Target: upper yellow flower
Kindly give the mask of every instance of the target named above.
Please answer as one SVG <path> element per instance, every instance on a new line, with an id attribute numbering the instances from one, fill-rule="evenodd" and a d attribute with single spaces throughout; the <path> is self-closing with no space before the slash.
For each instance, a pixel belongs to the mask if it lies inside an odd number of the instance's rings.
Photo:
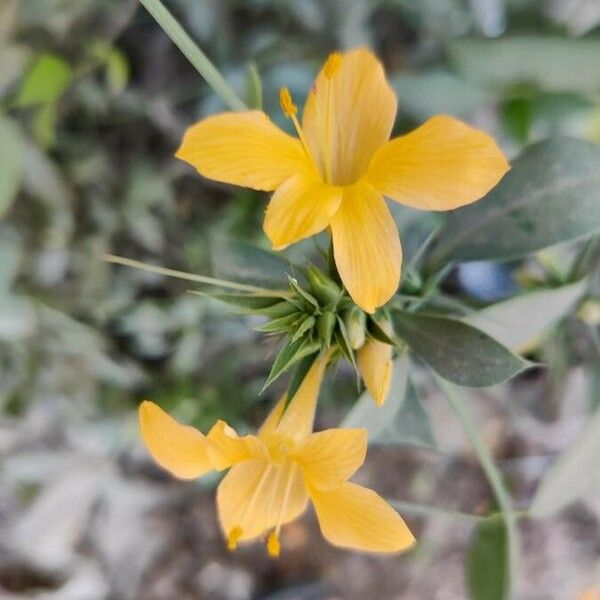
<path id="1" fill-rule="evenodd" d="M 297 109 L 285 87 L 280 98 L 283 111 L 294 123 L 299 139 L 293 138 L 274 125 L 265 113 L 258 111 L 219 114 L 203 120 L 188 129 L 176 156 L 190 163 L 204 176 L 219 181 L 274 192 L 267 209 L 263 229 L 277 250 L 331 227 L 336 265 L 346 288 L 356 304 L 370 313 L 388 301 L 399 285 L 402 254 L 398 232 L 383 195 L 413 208 L 438 211 L 454 209 L 479 199 L 496 184 L 509 167 L 506 159 L 491 137 L 449 116 L 435 116 L 411 133 L 388 141 L 396 114 L 397 100 L 376 57 L 368 49 L 359 49 L 343 54 L 335 53 L 329 57 L 309 93 L 300 124 L 296 116 Z"/>
<path id="2" fill-rule="evenodd" d="M 309 498 L 313 503 L 323 535 L 334 545 L 374 552 L 394 552 L 406 549 L 413 544 L 414 538 L 405 523 L 392 507 L 373 491 L 347 481 L 364 462 L 368 437 L 365 429 L 333 429 L 312 433 L 317 396 L 328 358 L 324 356 L 315 362 L 292 400 L 285 409 L 285 397 L 273 409 L 256 436 L 249 435 L 241 437 L 223 421 L 218 421 L 207 436 L 195 429 L 178 423 L 152 402 L 143 402 L 139 411 L 141 433 L 146 446 L 156 461 L 176 476 L 186 479 L 199 477 L 211 470 L 231 468 L 218 487 L 217 498 L 219 522 L 232 550 L 238 542 L 266 536 L 268 552 L 275 557 L 279 554 L 279 534 L 282 525 L 296 518 L 304 511 Z"/>

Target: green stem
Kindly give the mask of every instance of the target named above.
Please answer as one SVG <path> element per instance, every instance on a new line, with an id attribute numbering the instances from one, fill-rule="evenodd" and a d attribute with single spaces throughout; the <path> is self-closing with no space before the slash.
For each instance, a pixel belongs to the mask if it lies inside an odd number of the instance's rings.
<path id="1" fill-rule="evenodd" d="M 226 288 L 257 294 L 264 296 L 270 296 L 286 298 L 290 296 L 289 292 L 285 290 L 272 290 L 210 277 L 161 267 L 149 264 L 143 262 L 109 254 L 105 254 L 102 259 L 110 263 L 122 265 L 174 278 Z"/>
<path id="2" fill-rule="evenodd" d="M 389 503 L 400 512 L 410 513 L 418 515 L 434 517 L 450 518 L 473 522 L 476 523 L 485 520 L 486 517 L 454 510 L 441 508 L 436 506 L 408 502 L 397 500 L 388 499 Z"/>
<path id="3" fill-rule="evenodd" d="M 140 2 L 148 11 L 170 38 L 222 100 L 234 111 L 240 111 L 248 109 L 244 103 L 198 46 L 194 42 L 160 0 L 140 0 Z"/>
<path id="4" fill-rule="evenodd" d="M 508 568 L 505 574 L 506 579 L 505 586 L 506 591 L 505 600 L 510 600 L 514 598 L 519 556 L 519 536 L 516 524 L 516 515 L 513 508 L 511 499 L 505 487 L 500 473 L 494 463 L 492 457 L 471 417 L 465 404 L 459 394 L 455 391 L 454 387 L 444 380 L 436 376 L 437 383 L 444 392 L 453 411 L 460 422 L 476 454 L 482 468 L 491 487 L 501 512 L 506 529 L 508 542 L 507 547 L 507 562 Z"/>

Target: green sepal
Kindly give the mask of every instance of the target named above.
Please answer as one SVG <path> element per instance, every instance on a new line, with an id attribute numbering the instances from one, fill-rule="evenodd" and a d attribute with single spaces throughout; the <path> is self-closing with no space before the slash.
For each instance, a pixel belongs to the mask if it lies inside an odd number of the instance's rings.
<path id="1" fill-rule="evenodd" d="M 319 315 L 317 319 L 317 330 L 321 341 L 325 348 L 330 346 L 333 333 L 336 323 L 336 316 L 333 312 L 326 311 Z"/>
<path id="2" fill-rule="evenodd" d="M 288 343 L 280 350 L 272 366 L 271 370 L 263 387 L 261 393 L 274 381 L 298 361 L 307 356 L 314 353 L 320 349 L 320 343 L 313 341 L 310 338 L 306 337 Z"/>
<path id="3" fill-rule="evenodd" d="M 312 294 L 323 306 L 335 305 L 340 299 L 343 293 L 342 289 L 319 269 L 311 264 L 306 271 Z"/>
<path id="4" fill-rule="evenodd" d="M 288 279 L 291 289 L 296 293 L 310 306 L 315 310 L 319 310 L 319 304 L 315 297 L 309 293 L 300 286 L 295 278 L 288 276 Z"/>
<path id="5" fill-rule="evenodd" d="M 344 322 L 338 314 L 337 318 L 338 324 L 338 328 L 335 332 L 335 339 L 340 350 L 344 356 L 354 367 L 358 375 L 358 368 L 353 350 L 351 346 L 346 328 Z"/>
<path id="6" fill-rule="evenodd" d="M 297 312 L 293 313 L 293 314 L 274 319 L 266 323 L 255 328 L 255 330 L 264 333 L 277 333 L 291 331 L 294 329 L 303 318 L 303 313 Z"/>
<path id="7" fill-rule="evenodd" d="M 316 320 L 314 316 L 309 315 L 301 322 L 296 331 L 292 337 L 292 341 L 295 341 L 305 335 L 315 324 Z"/>
<path id="8" fill-rule="evenodd" d="M 281 297 L 275 296 L 264 296 L 252 294 L 207 293 L 205 294 L 220 301 L 237 307 L 246 310 L 255 312 L 270 308 L 281 302 Z"/>

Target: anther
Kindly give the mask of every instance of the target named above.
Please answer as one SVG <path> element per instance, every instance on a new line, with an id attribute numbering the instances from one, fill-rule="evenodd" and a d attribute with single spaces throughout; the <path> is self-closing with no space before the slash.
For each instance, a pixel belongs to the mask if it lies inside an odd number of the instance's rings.
<path id="1" fill-rule="evenodd" d="M 235 526 L 230 530 L 228 537 L 228 549 L 231 551 L 235 551 L 237 547 L 239 541 L 243 534 L 243 530 L 239 526 Z"/>
<path id="2" fill-rule="evenodd" d="M 267 550 L 270 557 L 276 558 L 280 555 L 280 544 L 278 536 L 276 532 L 272 531 L 269 535 L 267 539 Z"/>
<path id="3" fill-rule="evenodd" d="M 324 75 L 327 79 L 331 79 L 335 75 L 339 69 L 341 65 L 342 59 L 342 54 L 338 52 L 333 52 L 335 53 L 330 54 L 324 65 L 323 70 Z"/>
<path id="4" fill-rule="evenodd" d="M 291 95 L 287 87 L 281 88 L 279 93 L 280 105 L 283 112 L 286 117 L 290 118 L 296 115 L 297 111 L 297 107 L 293 102 Z"/>

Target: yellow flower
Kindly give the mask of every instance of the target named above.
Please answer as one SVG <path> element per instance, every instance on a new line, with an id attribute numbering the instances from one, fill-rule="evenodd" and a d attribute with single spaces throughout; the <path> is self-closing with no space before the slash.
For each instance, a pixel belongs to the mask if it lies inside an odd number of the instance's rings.
<path id="1" fill-rule="evenodd" d="M 600 600 L 600 588 L 598 587 L 594 587 L 588 589 L 583 592 L 579 598 L 579 600 Z"/>
<path id="2" fill-rule="evenodd" d="M 413 545 L 414 538 L 403 520 L 392 507 L 373 491 L 348 481 L 365 460 L 367 437 L 365 429 L 331 429 L 312 433 L 318 391 L 328 359 L 325 355 L 314 363 L 295 396 L 286 408 L 285 397 L 278 402 L 256 435 L 240 436 L 223 421 L 218 421 L 206 437 L 196 429 L 178 423 L 156 405 L 146 401 L 140 406 L 139 415 L 142 438 L 156 462 L 176 476 L 185 479 L 196 478 L 213 469 L 221 470 L 231 467 L 217 490 L 218 517 L 230 549 L 234 550 L 239 542 L 266 536 L 268 552 L 277 557 L 280 547 L 279 536 L 282 525 L 298 517 L 311 499 L 324 537 L 334 545 L 374 552 L 398 552 Z"/>
<path id="3" fill-rule="evenodd" d="M 369 393 L 378 406 L 382 406 L 387 398 L 390 387 L 393 368 L 392 357 L 392 346 L 377 340 L 369 338 L 358 352 L 358 365 L 362 378 Z"/>
<path id="4" fill-rule="evenodd" d="M 509 168 L 502 152 L 488 135 L 449 116 L 435 116 L 411 133 L 388 141 L 396 114 L 397 100 L 376 57 L 368 49 L 359 49 L 343 54 L 335 53 L 329 57 L 309 93 L 300 124 L 296 116 L 297 110 L 286 88 L 282 90 L 280 98 L 284 114 L 293 121 L 299 140 L 284 133 L 261 111 L 219 114 L 201 121 L 188 129 L 176 156 L 190 163 L 204 176 L 222 182 L 274 192 L 266 212 L 264 230 L 277 251 L 331 227 L 336 265 L 345 286 L 357 305 L 371 314 L 395 293 L 399 283 L 402 255 L 398 232 L 383 196 L 414 208 L 437 211 L 454 209 L 479 199 L 494 186 Z"/>

